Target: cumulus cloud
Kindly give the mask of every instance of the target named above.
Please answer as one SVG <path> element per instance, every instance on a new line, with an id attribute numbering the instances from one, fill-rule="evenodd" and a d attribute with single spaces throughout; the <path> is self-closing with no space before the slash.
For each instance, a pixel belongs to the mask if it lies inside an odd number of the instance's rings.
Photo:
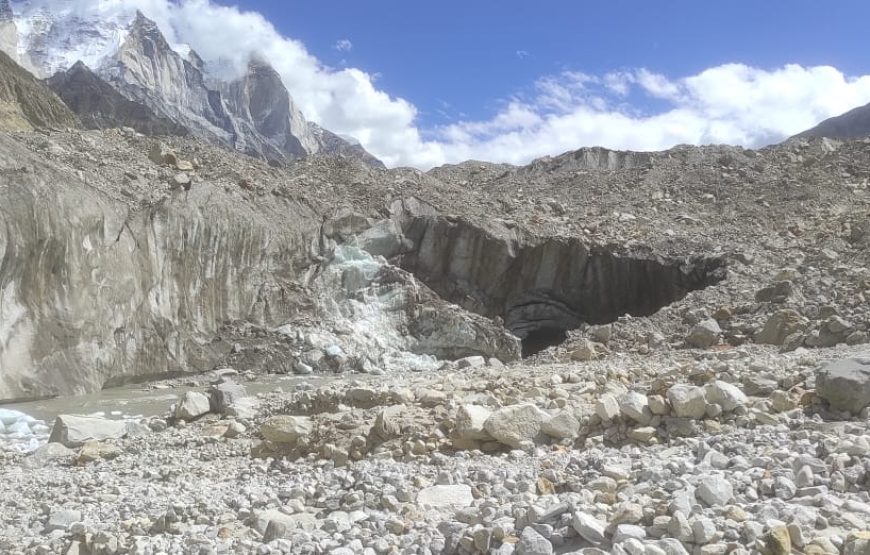
<path id="1" fill-rule="evenodd" d="M 740 64 L 727 64 L 708 69 L 692 76 L 674 79 L 643 69 L 610 74 L 600 77 L 574 72 L 566 72 L 539 80 L 531 93 L 522 97 L 514 96 L 489 120 L 460 122 L 438 129 L 437 136 L 447 160 L 484 159 L 522 163 L 534 158 L 592 145 L 617 149 L 658 150 L 681 144 L 703 144 L 722 143 L 756 147 L 776 142 L 815 125 L 819 121 L 870 101 L 870 76 L 848 77 L 834 67 L 789 65 L 769 71 Z M 665 101 L 665 107 L 646 113 L 641 107 L 650 100 Z M 624 104 L 624 97 L 633 93 L 639 98 L 635 104 Z"/>
<path id="2" fill-rule="evenodd" d="M 260 14 L 200 0 L 29 0 L 32 7 L 46 6 L 73 11 L 81 15 L 118 14 L 138 9 L 157 22 L 173 44 L 189 44 L 212 66 L 242 73 L 251 55 L 258 54 L 271 61 L 306 117 L 330 130 L 357 138 L 367 149 L 390 166 L 409 165 L 424 168 L 473 158 L 516 163 L 585 146 L 599 145 L 616 149 L 657 150 L 680 144 L 729 143 L 755 147 L 779 140 L 856 106 L 870 102 L 870 76 L 848 76 L 833 67 L 789 65 L 767 70 L 740 64 L 720 65 L 690 76 L 667 76 L 644 68 L 625 69 L 598 76 L 573 70 L 542 77 L 535 83 L 494 103 L 496 108 L 488 118 L 464 120 L 432 129 L 420 129 L 416 105 L 376 87 L 376 75 L 356 68 L 330 68 L 310 53 L 302 43 L 282 35 Z"/>
<path id="3" fill-rule="evenodd" d="M 352 42 L 348 39 L 340 39 L 334 44 L 334 49 L 340 52 L 350 52 L 353 48 Z"/>

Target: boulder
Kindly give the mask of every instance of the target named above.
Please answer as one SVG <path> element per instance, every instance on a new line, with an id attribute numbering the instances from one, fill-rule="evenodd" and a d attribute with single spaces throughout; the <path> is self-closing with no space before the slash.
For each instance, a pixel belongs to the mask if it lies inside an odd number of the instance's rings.
<path id="1" fill-rule="evenodd" d="M 471 487 L 467 485 L 437 485 L 420 490 L 416 499 L 418 505 L 432 507 L 466 507 L 471 505 L 474 500 Z"/>
<path id="2" fill-rule="evenodd" d="M 685 341 L 691 346 L 704 349 L 718 344 L 722 331 L 717 321 L 711 318 L 699 322 L 693 327 Z"/>
<path id="3" fill-rule="evenodd" d="M 206 414 L 210 411 L 210 401 L 208 396 L 203 393 L 196 391 L 187 391 L 184 395 L 181 401 L 177 406 L 175 412 L 175 417 L 180 420 L 191 421 L 196 419 Z"/>
<path id="4" fill-rule="evenodd" d="M 561 411 L 542 423 L 541 431 L 548 436 L 558 439 L 573 439 L 578 436 L 581 425 L 579 421 L 568 411 Z"/>
<path id="5" fill-rule="evenodd" d="M 704 389 L 699 387 L 684 385 L 675 385 L 669 389 L 667 395 L 676 416 L 682 418 L 702 419 L 706 413 L 707 403 Z"/>
<path id="6" fill-rule="evenodd" d="M 828 364 L 819 370 L 816 377 L 817 394 L 829 404 L 833 409 L 845 411 L 857 414 L 864 408 L 870 405 L 870 353 L 858 357 L 839 360 Z"/>
<path id="7" fill-rule="evenodd" d="M 233 382 L 225 382 L 213 386 L 210 391 L 210 406 L 212 411 L 218 414 L 225 415 L 232 405 L 241 399 L 247 397 L 247 392 L 244 386 Z"/>
<path id="8" fill-rule="evenodd" d="M 313 423 L 311 419 L 307 417 L 303 417 L 284 415 L 277 415 L 270 418 L 263 423 L 260 428 L 260 432 L 265 440 L 275 443 L 292 445 L 297 443 L 299 439 L 309 436 L 313 430 Z"/>
<path id="9" fill-rule="evenodd" d="M 533 404 L 521 404 L 502 408 L 492 414 L 485 423 L 485 429 L 495 440 L 514 448 L 520 448 L 526 443 L 535 439 L 541 431 L 542 425 L 550 416 Z"/>
<path id="10" fill-rule="evenodd" d="M 455 430 L 456 437 L 463 440 L 482 441 L 492 440 L 492 438 L 485 428 L 485 423 L 492 414 L 490 410 L 485 407 L 478 405 L 469 404 L 460 406 L 457 412 Z"/>
<path id="11" fill-rule="evenodd" d="M 647 396 L 641 393 L 633 391 L 629 391 L 618 398 L 620 412 L 625 416 L 641 424 L 648 424 L 652 418 L 653 414 L 649 406 L 649 401 Z"/>
<path id="12" fill-rule="evenodd" d="M 755 338 L 756 343 L 780 346 L 784 344 L 787 338 L 797 333 L 802 333 L 807 329 L 808 321 L 798 311 L 791 309 L 784 309 L 775 312 L 770 316 L 762 331 L 757 334 Z"/>
<path id="13" fill-rule="evenodd" d="M 521 535 L 515 551 L 517 555 L 552 555 L 554 552 L 554 548 L 550 541 L 544 537 L 531 526 L 527 526 L 523 531 Z"/>
<path id="14" fill-rule="evenodd" d="M 71 525 L 82 520 L 82 515 L 81 511 L 59 508 L 50 510 L 48 519 L 45 525 L 44 532 L 48 533 L 59 530 L 64 531 L 68 530 Z"/>
<path id="15" fill-rule="evenodd" d="M 708 475 L 701 480 L 695 491 L 696 497 L 709 507 L 721 506 L 727 504 L 733 497 L 733 488 L 731 484 L 725 477 L 718 475 Z"/>
<path id="16" fill-rule="evenodd" d="M 607 422 L 616 418 L 620 415 L 620 407 L 617 398 L 611 394 L 604 394 L 598 401 L 595 407 L 595 411 L 601 420 Z"/>
<path id="17" fill-rule="evenodd" d="M 704 389 L 707 402 L 711 403 L 715 403 L 722 407 L 723 412 L 733 412 L 737 407 L 745 405 L 748 401 L 747 397 L 738 386 L 720 380 L 716 380 L 707 384 Z"/>
<path id="18" fill-rule="evenodd" d="M 585 540 L 593 544 L 599 544 L 605 541 L 605 532 L 607 524 L 583 512 L 577 512 L 573 514 L 572 522 L 572 526 L 577 533 Z"/>
<path id="19" fill-rule="evenodd" d="M 109 439 L 122 439 L 127 433 L 127 423 L 123 421 L 106 419 L 106 418 L 90 416 L 59 415 L 56 419 L 48 442 L 60 443 L 69 448 L 77 448 L 89 441 L 101 441 Z"/>

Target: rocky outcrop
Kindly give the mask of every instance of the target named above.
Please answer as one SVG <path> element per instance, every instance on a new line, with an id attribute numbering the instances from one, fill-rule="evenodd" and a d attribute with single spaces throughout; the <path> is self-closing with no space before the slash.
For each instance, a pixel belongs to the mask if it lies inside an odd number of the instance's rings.
<path id="1" fill-rule="evenodd" d="M 18 55 L 17 51 L 18 47 L 18 37 L 17 28 L 13 18 L 14 16 L 9 0 L 0 0 L 0 51 L 4 52 L 11 58 L 17 62 Z"/>
<path id="2" fill-rule="evenodd" d="M 126 98 L 82 63 L 78 62 L 67 71 L 60 71 L 45 82 L 78 117 L 84 127 L 90 129 L 99 129 L 125 127 L 130 127 L 146 135 L 186 135 L 190 132 L 184 127 L 167 118 L 157 116 L 150 108 L 141 103 L 131 101 Z"/>
<path id="3" fill-rule="evenodd" d="M 34 128 L 62 128 L 79 127 L 75 116 L 56 95 L 49 90 L 29 73 L 18 65 L 4 52 L 0 52 L 0 130 L 28 130 Z"/>

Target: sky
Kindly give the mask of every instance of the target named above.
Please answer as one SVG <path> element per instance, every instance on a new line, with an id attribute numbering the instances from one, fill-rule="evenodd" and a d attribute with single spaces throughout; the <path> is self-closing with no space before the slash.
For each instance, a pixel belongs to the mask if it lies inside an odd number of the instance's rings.
<path id="1" fill-rule="evenodd" d="M 407 165 L 422 168 L 474 159 L 518 164 L 586 146 L 658 151 L 679 144 L 725 143 L 756 147 L 777 142 L 822 120 L 870 102 L 870 36 L 870 1 L 850 0 L 823 2 L 804 0 L 691 0 L 525 1 L 441 0 L 434 2 L 399 0 L 336 1 L 250 0 L 32 0 L 67 4 L 135 6 L 157 21 L 175 43 L 188 43 L 205 59 L 241 71 L 252 54 L 262 55 L 276 67 L 297 104 L 308 118 L 337 133 L 353 136 L 389 166 Z"/>

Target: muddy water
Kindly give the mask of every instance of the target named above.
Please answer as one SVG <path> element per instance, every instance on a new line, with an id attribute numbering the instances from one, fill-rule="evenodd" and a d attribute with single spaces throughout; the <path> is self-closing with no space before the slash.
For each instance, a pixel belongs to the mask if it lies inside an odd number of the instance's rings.
<path id="1" fill-rule="evenodd" d="M 20 411 L 33 417 L 51 424 L 58 414 L 75 414 L 86 415 L 98 413 L 109 415 L 136 417 L 147 417 L 165 414 L 171 405 L 182 397 L 185 392 L 192 390 L 205 391 L 206 386 L 199 387 L 171 385 L 141 385 L 141 384 L 108 389 L 92 394 L 70 397 L 62 397 L 37 401 L 4 405 L 3 408 Z M 304 384 L 317 386 L 340 377 L 307 376 L 303 377 L 269 376 L 261 376 L 256 381 L 243 383 L 250 395 L 273 391 L 291 391 Z"/>

